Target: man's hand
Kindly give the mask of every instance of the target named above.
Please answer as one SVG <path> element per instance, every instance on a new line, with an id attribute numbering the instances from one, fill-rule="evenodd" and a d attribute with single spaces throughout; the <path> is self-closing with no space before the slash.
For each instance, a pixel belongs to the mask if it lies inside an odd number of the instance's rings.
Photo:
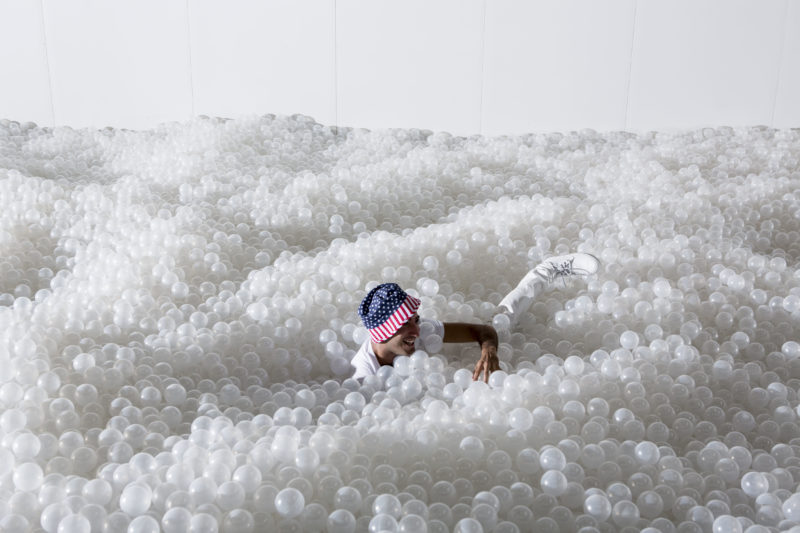
<path id="1" fill-rule="evenodd" d="M 499 360 L 497 356 L 498 342 L 497 331 L 490 325 L 463 323 L 444 323 L 444 336 L 443 341 L 447 343 L 454 342 L 465 342 L 474 341 L 478 343 L 481 349 L 481 357 L 475 367 L 473 375 L 474 380 L 479 380 L 482 372 L 484 373 L 484 381 L 488 383 L 489 376 L 493 371 L 500 370 Z"/>
<path id="2" fill-rule="evenodd" d="M 484 375 L 483 379 L 487 384 L 491 373 L 497 370 L 500 370 L 499 360 L 497 356 L 497 347 L 488 342 L 484 342 L 481 347 L 481 358 L 477 363 L 473 375 L 473 380 L 479 380 L 483 371 Z"/>

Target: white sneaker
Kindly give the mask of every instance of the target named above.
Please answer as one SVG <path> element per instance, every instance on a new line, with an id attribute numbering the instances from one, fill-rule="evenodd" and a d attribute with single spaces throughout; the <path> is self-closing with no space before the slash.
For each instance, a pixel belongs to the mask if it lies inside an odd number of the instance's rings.
<path id="1" fill-rule="evenodd" d="M 552 257 L 543 262 L 532 270 L 543 278 L 548 284 L 552 284 L 555 280 L 578 276 L 588 276 L 594 274 L 598 271 L 600 263 L 596 257 L 590 254 L 582 253 L 577 253 L 560 256 Z"/>
<path id="2" fill-rule="evenodd" d="M 598 272 L 600 261 L 594 255 L 583 253 L 576 253 L 560 256 L 552 257 L 538 265 L 527 274 L 511 292 L 506 295 L 498 306 L 509 314 L 514 322 L 518 319 L 520 314 L 526 311 L 540 293 L 558 279 L 566 280 L 566 278 L 588 276 Z"/>

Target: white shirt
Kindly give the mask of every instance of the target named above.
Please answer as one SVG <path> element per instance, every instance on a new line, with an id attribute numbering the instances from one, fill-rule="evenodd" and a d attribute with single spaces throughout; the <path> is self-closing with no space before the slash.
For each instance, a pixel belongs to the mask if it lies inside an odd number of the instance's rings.
<path id="1" fill-rule="evenodd" d="M 372 342 L 369 337 L 362 345 L 353 358 L 350 363 L 355 370 L 353 378 L 358 379 L 362 379 L 367 376 L 376 374 L 381 366 L 372 348 Z M 430 337 L 434 335 L 438 336 L 439 341 L 443 340 L 444 332 L 444 326 L 442 322 L 429 319 L 420 318 L 419 326 L 420 328 L 420 334 L 415 341 L 415 349 L 427 351 L 426 347 L 426 343 Z"/>

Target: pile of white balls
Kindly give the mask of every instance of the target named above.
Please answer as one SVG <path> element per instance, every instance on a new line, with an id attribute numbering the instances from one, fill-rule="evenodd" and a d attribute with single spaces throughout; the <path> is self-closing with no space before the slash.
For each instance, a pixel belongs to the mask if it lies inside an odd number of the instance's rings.
<path id="1" fill-rule="evenodd" d="M 52 129 L 0 120 L 0 529 L 7 531 L 83 532 L 446 532 L 645 532 L 680 533 L 800 531 L 800 426 L 798 420 L 800 355 L 800 130 L 716 128 L 679 134 L 577 133 L 465 138 L 419 130 L 370 131 L 327 127 L 302 116 L 231 120 L 201 119 L 145 131 Z M 360 383 L 350 378 L 349 358 L 367 337 L 355 309 L 367 290 L 393 280 L 422 299 L 422 317 L 495 324 L 503 368 L 486 383 L 472 381 L 470 369 L 480 354 L 476 345 L 445 345 L 404 357 Z M 514 327 L 495 306 L 530 268 L 546 257 L 573 251 L 593 253 L 603 261 L 597 276 L 548 291 Z"/>

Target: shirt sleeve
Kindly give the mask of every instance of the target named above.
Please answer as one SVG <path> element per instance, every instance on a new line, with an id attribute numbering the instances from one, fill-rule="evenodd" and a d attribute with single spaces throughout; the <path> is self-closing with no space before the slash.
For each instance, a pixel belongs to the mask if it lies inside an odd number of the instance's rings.
<path id="1" fill-rule="evenodd" d="M 379 366 L 376 360 L 369 352 L 368 346 L 370 341 L 367 340 L 356 353 L 350 363 L 355 370 L 352 378 L 360 380 L 369 375 L 375 375 Z"/>

